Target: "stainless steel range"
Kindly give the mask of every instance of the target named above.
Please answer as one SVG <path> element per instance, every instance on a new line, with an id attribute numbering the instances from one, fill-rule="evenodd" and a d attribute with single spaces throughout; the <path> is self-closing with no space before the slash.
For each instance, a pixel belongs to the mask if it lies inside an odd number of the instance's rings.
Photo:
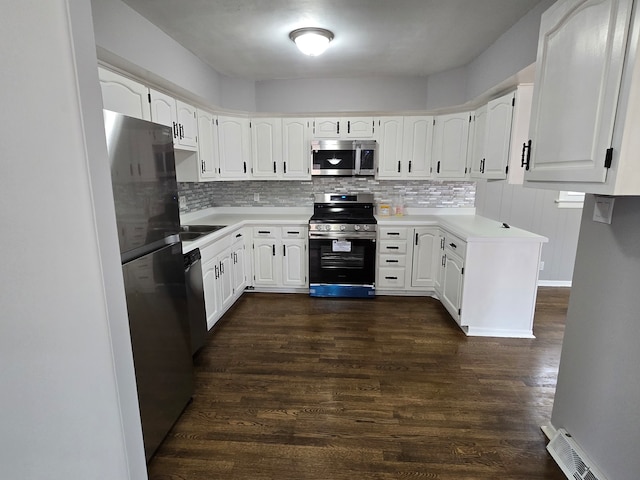
<path id="1" fill-rule="evenodd" d="M 376 221 L 374 214 L 373 194 L 319 194 L 315 195 L 314 213 L 309 222 L 309 259 L 310 295 L 318 297 L 352 297 L 375 298 Z"/>

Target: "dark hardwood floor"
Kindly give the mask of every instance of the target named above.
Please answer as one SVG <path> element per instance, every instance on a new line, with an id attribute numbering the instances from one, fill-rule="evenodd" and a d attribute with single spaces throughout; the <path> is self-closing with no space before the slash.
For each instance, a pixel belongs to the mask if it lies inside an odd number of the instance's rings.
<path id="1" fill-rule="evenodd" d="M 553 402 L 569 289 L 540 288 L 534 326 L 535 339 L 509 339 L 466 337 L 437 300 L 423 297 L 379 297 L 373 300 L 311 298 L 306 295 L 246 293 L 219 323 L 196 359 L 196 390 L 192 401 L 148 466 L 151 480 L 322 479 L 389 479 L 418 478 L 452 480 L 473 479 L 566 479 L 545 449 L 546 439 L 539 427 L 549 421 Z"/>

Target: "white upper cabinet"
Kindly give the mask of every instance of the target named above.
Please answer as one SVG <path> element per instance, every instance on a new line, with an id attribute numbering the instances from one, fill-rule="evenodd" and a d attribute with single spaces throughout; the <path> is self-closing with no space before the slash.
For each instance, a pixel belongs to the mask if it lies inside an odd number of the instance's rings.
<path id="1" fill-rule="evenodd" d="M 250 178 L 251 158 L 251 137 L 249 125 L 249 119 L 241 117 L 218 116 L 216 123 L 217 127 L 219 162 L 219 178 L 226 180 L 239 180 Z"/>
<path id="2" fill-rule="evenodd" d="M 250 123 L 252 142 L 252 176 L 255 178 L 277 178 L 281 177 L 283 172 L 282 147 L 282 122 L 280 118 L 253 118 Z"/>
<path id="3" fill-rule="evenodd" d="M 282 118 L 283 160 L 282 178 L 294 180 L 308 180 L 311 178 L 310 167 L 311 158 L 310 149 L 310 126 L 311 120 L 307 118 Z"/>
<path id="4" fill-rule="evenodd" d="M 168 126 L 172 128 L 174 141 L 174 147 L 187 150 L 197 150 L 197 129 L 196 108 L 161 92 L 151 89 L 149 90 L 151 101 L 151 120 L 156 123 Z"/>
<path id="5" fill-rule="evenodd" d="M 123 76 L 102 68 L 98 69 L 104 109 L 123 114 L 128 116 L 145 120 L 151 120 L 151 113 L 149 101 L 149 89 L 144 85 Z"/>
<path id="6" fill-rule="evenodd" d="M 218 154 L 218 145 L 217 132 L 215 124 L 216 117 L 213 114 L 203 110 L 197 109 L 198 138 L 199 168 L 199 181 L 205 181 L 214 180 L 217 176 L 218 165 L 219 161 Z"/>
<path id="7" fill-rule="evenodd" d="M 471 177 L 489 179 L 505 179 L 507 175 L 509 159 L 513 113 L 515 102 L 515 91 L 508 94 L 492 100 L 476 111 L 475 118 L 473 141 L 473 157 L 471 165 Z"/>
<path id="8" fill-rule="evenodd" d="M 313 134 L 314 138 L 336 138 L 349 139 L 347 138 L 360 139 L 373 138 L 374 134 L 374 119 L 371 117 L 318 117 L 313 120 Z"/>
<path id="9" fill-rule="evenodd" d="M 376 137 L 378 142 L 377 153 L 378 161 L 377 174 L 377 178 L 384 179 L 394 178 L 397 179 L 402 177 L 402 158 L 403 136 L 403 117 L 381 117 L 376 120 Z"/>
<path id="10" fill-rule="evenodd" d="M 402 159 L 403 178 L 407 179 L 432 179 L 431 157 L 433 145 L 433 116 L 421 116 L 419 117 L 404 117 Z"/>
<path id="11" fill-rule="evenodd" d="M 634 25 L 630 28 L 632 0 L 567 0 L 557 2 L 543 14 L 541 21 L 530 131 L 529 168 L 525 173 L 525 181 L 529 186 L 607 194 L 640 194 L 639 172 L 637 166 L 638 128 L 640 124 L 640 108 L 638 104 L 640 66 L 636 62 L 638 34 L 630 35 L 631 30 L 638 32 L 640 17 L 634 18 Z M 627 50 L 627 43 L 629 38 L 633 39 Z"/>
<path id="12" fill-rule="evenodd" d="M 435 121 L 433 137 L 433 147 L 432 164 L 434 168 L 434 177 L 445 179 L 459 179 L 467 177 L 467 151 L 469 136 L 469 126 L 472 115 L 468 112 L 459 113 L 444 115 L 439 115 L 435 117 Z"/>

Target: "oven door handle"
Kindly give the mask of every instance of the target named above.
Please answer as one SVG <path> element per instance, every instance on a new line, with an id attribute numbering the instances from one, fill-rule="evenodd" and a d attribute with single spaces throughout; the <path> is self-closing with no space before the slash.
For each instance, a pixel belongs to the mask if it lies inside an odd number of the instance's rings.
<path id="1" fill-rule="evenodd" d="M 355 147 L 355 170 L 354 174 L 359 175 L 361 170 L 361 151 L 362 153 L 361 144 L 356 142 Z"/>
<path id="2" fill-rule="evenodd" d="M 350 233 L 326 232 L 328 233 L 320 232 L 309 232 L 309 239 L 312 240 L 370 240 L 374 242 L 376 241 L 376 232 L 354 234 Z"/>

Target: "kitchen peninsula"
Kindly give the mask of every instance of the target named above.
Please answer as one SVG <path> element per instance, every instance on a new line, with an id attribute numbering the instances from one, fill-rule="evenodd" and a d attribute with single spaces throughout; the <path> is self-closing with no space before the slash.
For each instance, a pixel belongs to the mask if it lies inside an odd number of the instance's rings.
<path id="1" fill-rule="evenodd" d="M 378 216 L 376 295 L 429 296 L 439 299 L 465 335 L 527 338 L 533 338 L 533 322 L 541 249 L 547 238 L 470 213 L 473 209 L 417 209 L 404 216 Z M 201 249 L 208 323 L 210 329 L 244 291 L 308 293 L 307 253 L 309 208 L 208 208 L 207 209 L 182 215 L 182 225 L 225 225 L 222 229 L 182 244 L 185 252 L 197 248 Z"/>

